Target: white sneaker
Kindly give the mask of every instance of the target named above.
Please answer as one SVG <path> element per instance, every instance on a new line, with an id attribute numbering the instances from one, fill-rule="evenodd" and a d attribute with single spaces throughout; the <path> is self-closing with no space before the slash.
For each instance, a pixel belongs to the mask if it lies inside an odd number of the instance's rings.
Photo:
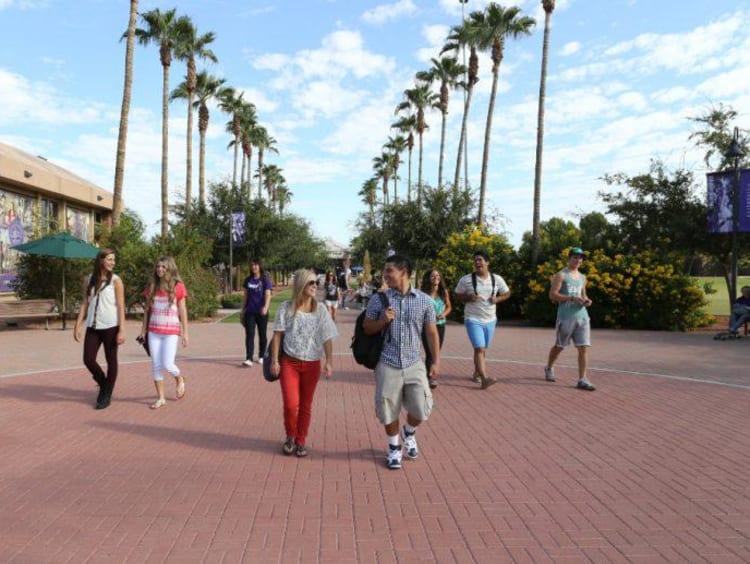
<path id="1" fill-rule="evenodd" d="M 545 380 L 550 382 L 554 382 L 556 381 L 553 369 L 550 367 L 544 367 Z"/>
<path id="2" fill-rule="evenodd" d="M 258 363 L 262 365 L 263 363 L 263 357 L 259 357 L 258 359 Z"/>
<path id="3" fill-rule="evenodd" d="M 246 360 L 242 362 L 242 365 L 246 367 L 251 367 L 253 366 L 253 362 L 250 360 Z"/>
<path id="4" fill-rule="evenodd" d="M 387 459 L 387 465 L 389 469 L 400 469 L 402 460 L 402 450 L 400 446 L 395 448 L 390 446 L 389 449 Z"/>
<path id="5" fill-rule="evenodd" d="M 417 442 L 416 437 L 416 433 L 408 434 L 404 428 L 402 433 L 404 446 L 407 456 L 412 459 L 416 459 L 419 455 Z"/>

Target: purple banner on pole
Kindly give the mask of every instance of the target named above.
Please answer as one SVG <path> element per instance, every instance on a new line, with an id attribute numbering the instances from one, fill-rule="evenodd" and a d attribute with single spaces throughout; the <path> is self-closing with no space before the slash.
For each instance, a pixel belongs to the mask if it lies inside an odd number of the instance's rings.
<path id="1" fill-rule="evenodd" d="M 731 233 L 733 229 L 733 198 L 734 171 L 707 173 L 707 183 L 708 233 Z M 745 232 L 750 231 L 750 169 L 740 170 L 739 211 L 738 209 L 739 232 Z"/>
<path id="2" fill-rule="evenodd" d="M 245 212 L 234 212 L 232 215 L 232 228 L 231 233 L 232 245 L 235 246 L 242 245 L 245 240 Z"/>

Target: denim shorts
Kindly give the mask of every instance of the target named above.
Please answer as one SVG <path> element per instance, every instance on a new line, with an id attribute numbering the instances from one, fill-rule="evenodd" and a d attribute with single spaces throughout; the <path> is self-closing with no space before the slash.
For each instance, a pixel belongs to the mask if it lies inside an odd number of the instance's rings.
<path id="1" fill-rule="evenodd" d="M 465 324 L 466 330 L 470 341 L 474 349 L 487 349 L 491 343 L 494 333 L 496 325 L 496 321 L 486 323 L 482 323 L 472 320 L 466 319 Z"/>

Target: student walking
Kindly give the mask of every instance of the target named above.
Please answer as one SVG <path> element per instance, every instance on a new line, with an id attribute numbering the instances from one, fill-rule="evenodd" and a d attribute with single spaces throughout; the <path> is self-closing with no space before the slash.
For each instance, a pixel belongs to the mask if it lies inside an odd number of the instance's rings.
<path id="1" fill-rule="evenodd" d="M 474 272 L 464 276 L 459 281 L 456 288 L 456 299 L 460 302 L 465 304 L 464 317 L 467 334 L 474 350 L 474 373 L 471 380 L 481 384 L 482 389 L 487 389 L 498 381 L 487 376 L 486 359 L 486 351 L 492 341 L 497 323 L 497 304 L 507 300 L 511 295 L 510 289 L 503 278 L 489 271 L 489 255 L 484 251 L 479 250 L 473 254 Z"/>
<path id="2" fill-rule="evenodd" d="M 321 372 L 321 357 L 325 356 L 324 372 L 328 378 L 332 375 L 333 340 L 339 334 L 325 306 L 316 300 L 317 283 L 314 272 L 303 269 L 294 272 L 293 293 L 292 299 L 281 303 L 276 313 L 273 328 L 274 332 L 271 347 L 271 373 L 279 376 L 282 394 L 284 423 L 286 438 L 281 450 L 285 455 L 308 456 L 306 441 L 311 423 L 313 398 Z"/>
<path id="3" fill-rule="evenodd" d="M 442 276 L 438 270 L 434 269 L 424 274 L 421 290 L 429 296 L 432 300 L 436 315 L 436 328 L 438 332 L 440 350 L 444 341 L 446 320 L 452 309 L 449 293 Z M 430 376 L 432 361 L 427 335 L 424 331 L 422 335 L 425 357 L 425 365 L 429 383 L 431 389 L 437 388 L 437 380 Z"/>
<path id="4" fill-rule="evenodd" d="M 428 382 L 426 369 L 421 357 L 422 334 L 425 333 L 432 360 L 430 377 L 436 378 L 439 372 L 440 360 L 440 350 L 435 311 L 432 301 L 424 292 L 411 287 L 410 280 L 412 269 L 411 262 L 405 257 L 394 254 L 387 259 L 382 277 L 389 288 L 385 291 L 389 306 L 385 310 L 381 299 L 370 299 L 363 327 L 366 334 L 374 335 L 382 331 L 386 334 L 380 360 L 376 367 L 375 411 L 379 420 L 384 426 L 388 441 L 387 467 L 391 469 L 401 469 L 403 451 L 400 441 L 400 414 L 403 406 L 407 413 L 406 423 L 403 427 L 403 442 L 407 457 L 415 460 L 419 454 L 416 436 L 417 427 L 429 418 L 433 408 L 433 398 Z"/>
<path id="5" fill-rule="evenodd" d="M 147 335 L 151 358 L 153 378 L 158 399 L 151 405 L 151 409 L 158 409 L 166 405 L 163 377 L 165 370 L 175 378 L 176 388 L 176 399 L 181 399 L 186 394 L 185 381 L 175 363 L 178 344 L 181 340 L 183 348 L 188 346 L 188 324 L 186 304 L 188 293 L 180 278 L 176 264 L 172 257 L 161 257 L 156 262 L 148 288 L 144 292 L 147 304 L 140 336 L 142 338 Z"/>
<path id="6" fill-rule="evenodd" d="M 245 334 L 245 342 L 246 358 L 241 365 L 252 368 L 254 355 L 255 330 L 257 326 L 259 346 L 258 360 L 262 363 L 263 355 L 267 346 L 267 334 L 268 314 L 270 306 L 273 284 L 265 272 L 261 260 L 256 258 L 251 261 L 251 273 L 243 282 L 244 289 L 241 318 Z"/>
<path id="7" fill-rule="evenodd" d="M 83 361 L 99 388 L 95 409 L 104 409 L 109 406 L 118 374 L 118 347 L 125 342 L 125 325 L 124 286 L 122 280 L 113 272 L 116 261 L 115 253 L 110 249 L 105 248 L 100 250 L 94 262 L 92 274 L 83 281 L 83 299 L 73 331 L 74 340 L 80 343 L 82 325 L 86 326 L 83 354 Z M 107 366 L 106 375 L 97 361 L 98 351 L 103 344 Z"/>
<path id="8" fill-rule="evenodd" d="M 339 304 L 340 294 L 341 292 L 339 288 L 334 273 L 329 270 L 326 274 L 323 286 L 324 296 L 324 303 L 333 321 L 336 322 L 336 314 Z"/>
<path id="9" fill-rule="evenodd" d="M 556 342 L 549 352 L 547 365 L 543 368 L 546 381 L 552 382 L 556 381 L 553 369 L 554 363 L 563 349 L 569 345 L 572 340 L 578 351 L 578 369 L 579 377 L 576 387 L 581 390 L 593 391 L 597 388 L 586 377 L 588 358 L 588 349 L 590 345 L 590 318 L 586 308 L 592 304 L 586 293 L 586 277 L 579 270 L 581 264 L 585 257 L 584 252 L 580 247 L 574 247 L 569 252 L 568 265 L 553 276 L 549 295 L 551 300 L 558 304 L 556 327 Z"/>

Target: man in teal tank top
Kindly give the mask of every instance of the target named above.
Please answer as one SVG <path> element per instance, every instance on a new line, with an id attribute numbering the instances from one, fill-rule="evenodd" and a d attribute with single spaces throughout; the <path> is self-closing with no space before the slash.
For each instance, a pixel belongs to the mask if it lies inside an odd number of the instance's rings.
<path id="1" fill-rule="evenodd" d="M 568 265 L 553 276 L 549 295 L 551 300 L 558 304 L 556 327 L 556 341 L 549 353 L 547 365 L 544 369 L 545 379 L 551 382 L 555 381 L 553 365 L 563 349 L 569 345 L 572 340 L 578 351 L 578 361 L 579 377 L 576 388 L 588 391 L 594 391 L 595 387 L 588 379 L 586 375 L 588 358 L 588 349 L 590 345 L 590 319 L 586 308 L 592 304 L 586 293 L 586 276 L 579 272 L 579 268 L 585 257 L 584 252 L 580 247 L 574 247 L 569 252 Z"/>

